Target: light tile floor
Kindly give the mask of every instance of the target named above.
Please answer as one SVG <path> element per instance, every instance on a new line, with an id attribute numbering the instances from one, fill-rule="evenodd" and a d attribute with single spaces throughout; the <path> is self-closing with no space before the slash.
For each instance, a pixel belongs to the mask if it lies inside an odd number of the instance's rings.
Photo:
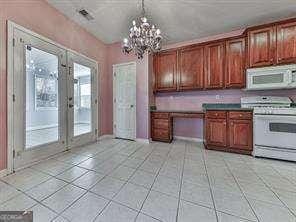
<path id="1" fill-rule="evenodd" d="M 200 143 L 180 141 L 175 141 L 171 144 L 158 143 L 144 144 L 129 141 L 112 139 L 106 139 L 93 144 L 75 149 L 6 177 L 0 179 L 0 210 L 34 210 L 34 222 L 59 221 L 70 221 L 85 222 L 89 221 L 104 222 L 217 222 L 296 222 L 296 164 L 288 162 L 255 158 L 248 156 L 205 150 Z"/>

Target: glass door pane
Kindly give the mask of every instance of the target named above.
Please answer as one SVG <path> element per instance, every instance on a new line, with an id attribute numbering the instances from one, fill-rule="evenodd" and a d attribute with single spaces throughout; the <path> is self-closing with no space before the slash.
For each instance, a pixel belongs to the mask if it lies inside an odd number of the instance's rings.
<path id="1" fill-rule="evenodd" d="M 74 118 L 74 136 L 76 136 L 88 133 L 92 131 L 91 119 L 92 113 L 92 105 L 91 100 L 92 102 L 91 93 L 91 68 L 82 65 L 74 62 Z"/>
<path id="2" fill-rule="evenodd" d="M 27 45 L 25 48 L 25 61 L 26 65 L 25 69 L 26 77 L 26 104 L 25 102 L 26 110 L 25 125 L 26 129 L 25 134 L 26 135 L 25 142 L 25 149 L 30 149 L 30 148 L 57 141 L 59 140 L 59 100 L 58 102 L 59 94 L 58 82 L 59 72 L 59 60 L 58 56 L 49 53 Z"/>

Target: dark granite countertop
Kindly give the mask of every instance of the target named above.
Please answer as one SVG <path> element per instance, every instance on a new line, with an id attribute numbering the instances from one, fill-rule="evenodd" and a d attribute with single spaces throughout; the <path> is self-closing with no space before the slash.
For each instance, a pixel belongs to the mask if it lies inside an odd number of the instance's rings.
<path id="1" fill-rule="evenodd" d="M 202 106 L 202 110 L 157 110 L 156 107 L 151 107 L 150 112 L 159 112 L 178 113 L 203 113 L 207 110 L 226 110 L 245 111 L 251 111 L 254 109 L 250 108 L 242 108 L 240 103 L 204 103 Z"/>
<path id="2" fill-rule="evenodd" d="M 242 108 L 240 103 L 204 103 L 202 106 L 204 111 L 205 110 L 229 110 L 246 111 L 251 111 L 254 109 L 250 108 Z"/>

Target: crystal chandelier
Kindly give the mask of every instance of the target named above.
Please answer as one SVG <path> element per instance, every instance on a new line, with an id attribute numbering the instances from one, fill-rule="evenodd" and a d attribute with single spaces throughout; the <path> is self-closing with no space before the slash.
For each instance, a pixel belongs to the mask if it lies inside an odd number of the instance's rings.
<path id="1" fill-rule="evenodd" d="M 144 0 L 142 0 L 142 12 L 139 26 L 137 26 L 137 22 L 135 20 L 132 22 L 133 26 L 130 30 L 129 38 L 124 38 L 123 42 L 122 49 L 125 54 L 129 54 L 133 49 L 135 54 L 139 59 L 143 59 L 143 55 L 146 51 L 149 53 L 159 51 L 161 48 L 161 42 L 162 38 L 160 29 L 157 29 L 155 25 L 151 25 L 147 22 L 147 18 L 145 17 Z"/>

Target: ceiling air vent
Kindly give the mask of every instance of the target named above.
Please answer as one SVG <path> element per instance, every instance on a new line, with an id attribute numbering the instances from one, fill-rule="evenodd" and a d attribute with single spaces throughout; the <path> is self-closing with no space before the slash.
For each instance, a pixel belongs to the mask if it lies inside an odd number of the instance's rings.
<path id="1" fill-rule="evenodd" d="M 88 11 L 84 9 L 80 9 L 79 11 L 78 9 L 79 14 L 80 14 L 88 20 L 92 20 L 95 18 L 91 16 Z"/>

